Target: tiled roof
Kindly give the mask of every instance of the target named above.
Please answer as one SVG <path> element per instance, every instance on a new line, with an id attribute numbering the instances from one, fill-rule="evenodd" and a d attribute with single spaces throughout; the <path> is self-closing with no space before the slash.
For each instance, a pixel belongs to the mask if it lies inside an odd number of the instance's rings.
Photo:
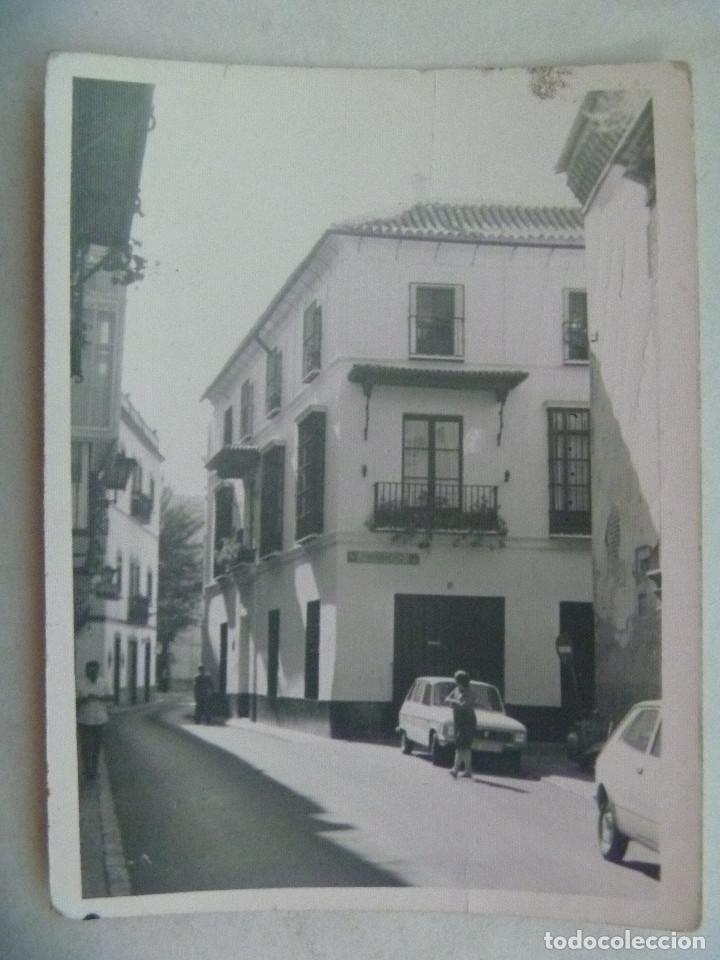
<path id="1" fill-rule="evenodd" d="M 331 228 L 333 232 L 395 238 L 427 239 L 466 242 L 486 242 L 541 245 L 583 246 L 583 223 L 581 209 L 571 207 L 542 207 L 472 204 L 419 203 L 402 213 L 388 218 L 373 219 L 343 224 Z"/>
<path id="2" fill-rule="evenodd" d="M 513 370 L 466 370 L 417 367 L 402 367 L 383 364 L 354 364 L 348 375 L 349 381 L 370 386 L 376 384 L 389 386 L 438 388 L 443 389 L 480 390 L 492 391 L 503 396 L 526 379 L 528 375 L 527 371 Z"/>
<path id="3" fill-rule="evenodd" d="M 582 103 L 556 168 L 558 172 L 566 172 L 568 186 L 583 206 L 592 193 L 616 151 L 648 103 L 648 95 L 641 92 L 620 91 L 597 91 L 587 94 Z"/>
<path id="4" fill-rule="evenodd" d="M 210 458 L 205 465 L 207 470 L 216 471 L 220 479 L 240 479 L 255 468 L 259 459 L 259 448 L 253 445 L 237 444 L 228 444 L 223 447 Z"/>

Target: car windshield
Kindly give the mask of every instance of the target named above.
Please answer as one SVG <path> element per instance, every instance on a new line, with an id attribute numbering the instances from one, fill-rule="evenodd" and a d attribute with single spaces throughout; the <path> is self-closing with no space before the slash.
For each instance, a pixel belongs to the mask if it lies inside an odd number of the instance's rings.
<path id="1" fill-rule="evenodd" d="M 503 712 L 502 704 L 497 689 L 491 686 L 477 682 L 471 682 L 470 687 L 475 708 L 496 712 Z M 455 687 L 455 683 L 451 681 L 444 681 L 436 685 L 433 694 L 433 705 L 442 705 L 447 697 Z"/>

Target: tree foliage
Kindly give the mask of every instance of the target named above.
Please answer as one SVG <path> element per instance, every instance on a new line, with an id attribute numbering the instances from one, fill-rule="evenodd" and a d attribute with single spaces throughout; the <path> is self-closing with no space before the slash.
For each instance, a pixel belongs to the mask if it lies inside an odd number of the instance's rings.
<path id="1" fill-rule="evenodd" d="M 181 631 L 197 622 L 197 610 L 202 591 L 202 540 L 200 533 L 204 524 L 203 518 L 197 515 L 187 503 L 173 497 L 171 488 L 164 488 L 161 497 L 160 516 L 158 608 L 158 638 L 164 651 Z"/>

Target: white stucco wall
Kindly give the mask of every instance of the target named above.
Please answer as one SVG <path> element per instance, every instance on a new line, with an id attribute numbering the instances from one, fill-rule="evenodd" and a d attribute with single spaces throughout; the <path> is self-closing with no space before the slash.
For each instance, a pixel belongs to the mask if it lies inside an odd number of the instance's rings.
<path id="1" fill-rule="evenodd" d="M 616 164 L 611 168 L 593 200 L 585 221 L 586 244 L 592 255 L 592 268 L 587 276 L 591 333 L 598 334 L 591 347 L 601 370 L 605 391 L 612 401 L 612 410 L 627 448 L 656 529 L 660 527 L 659 505 L 660 479 L 657 369 L 659 364 L 657 314 L 655 299 L 656 244 L 654 207 L 648 206 L 646 186 L 625 176 L 625 168 Z"/>

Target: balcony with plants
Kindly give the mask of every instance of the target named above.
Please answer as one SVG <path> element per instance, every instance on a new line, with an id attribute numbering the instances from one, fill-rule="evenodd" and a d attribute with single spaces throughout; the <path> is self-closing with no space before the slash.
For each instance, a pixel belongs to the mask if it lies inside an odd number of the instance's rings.
<path id="1" fill-rule="evenodd" d="M 454 483 L 410 482 L 381 481 L 374 484 L 374 498 L 373 511 L 369 526 L 373 531 L 416 532 L 444 531 L 466 534 L 502 533 L 504 526 L 498 507 L 498 487 L 485 485 L 462 485 Z"/>
<path id="2" fill-rule="evenodd" d="M 220 538 L 214 551 L 213 564 L 213 577 L 218 578 L 243 569 L 253 564 L 256 558 L 256 551 L 254 547 L 245 543 L 245 533 L 243 529 L 239 529 L 230 535 Z"/>

